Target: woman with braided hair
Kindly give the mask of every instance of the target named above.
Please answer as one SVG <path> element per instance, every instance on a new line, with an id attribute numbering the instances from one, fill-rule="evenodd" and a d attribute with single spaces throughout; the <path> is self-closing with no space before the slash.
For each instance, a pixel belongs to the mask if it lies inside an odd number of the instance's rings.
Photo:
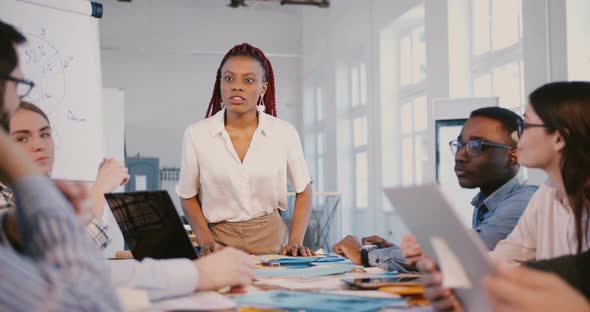
<path id="1" fill-rule="evenodd" d="M 284 254 L 310 256 L 313 252 L 302 244 L 311 211 L 312 191 L 310 185 L 311 181 L 304 158 L 299 136 L 295 128 L 287 122 L 276 118 L 274 75 L 271 64 L 262 51 L 244 42 L 234 47 L 224 56 L 218 69 L 212 96 L 204 119 L 189 126 L 184 133 L 180 178 L 175 190 L 181 199 L 183 209 L 201 247 L 201 255 L 206 255 L 227 246 L 232 246 L 253 254 Z M 286 227 L 277 210 L 287 210 L 287 179 L 288 177 L 296 193 L 292 227 L 288 236 Z"/>

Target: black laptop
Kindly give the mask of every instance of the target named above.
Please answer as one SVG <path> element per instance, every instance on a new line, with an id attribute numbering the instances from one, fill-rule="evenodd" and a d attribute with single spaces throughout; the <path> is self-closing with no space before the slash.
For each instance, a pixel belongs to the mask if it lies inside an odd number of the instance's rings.
<path id="1" fill-rule="evenodd" d="M 179 216 L 169 195 L 166 191 L 149 191 L 145 192 L 113 193 L 104 195 L 121 230 L 127 246 L 131 251 L 135 259 L 141 260 L 146 257 L 157 259 L 181 258 L 196 259 L 198 256 L 186 232 Z"/>

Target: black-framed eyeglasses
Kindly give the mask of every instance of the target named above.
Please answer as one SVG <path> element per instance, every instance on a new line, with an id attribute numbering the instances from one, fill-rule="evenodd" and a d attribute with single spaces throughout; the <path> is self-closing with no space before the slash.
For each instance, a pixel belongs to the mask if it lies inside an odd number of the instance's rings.
<path id="1" fill-rule="evenodd" d="M 0 75 L 0 79 L 2 79 L 15 82 L 16 84 L 16 92 L 20 99 L 22 99 L 28 95 L 31 91 L 35 84 L 33 81 L 25 79 L 20 79 L 7 75 Z"/>
<path id="2" fill-rule="evenodd" d="M 515 149 L 508 145 L 483 141 L 481 140 L 475 139 L 469 141 L 465 143 L 461 142 L 458 140 L 454 140 L 449 142 L 449 146 L 451 151 L 454 155 L 458 153 L 463 147 L 465 147 L 468 155 L 472 157 L 478 157 L 486 147 L 492 147 L 506 149 L 510 150 Z"/>
<path id="3" fill-rule="evenodd" d="M 519 139 L 521 138 L 523 133 L 525 129 L 535 127 L 550 128 L 546 125 L 542 124 L 537 124 L 525 123 L 524 121 L 520 120 L 519 119 L 517 130 L 517 134 Z"/>

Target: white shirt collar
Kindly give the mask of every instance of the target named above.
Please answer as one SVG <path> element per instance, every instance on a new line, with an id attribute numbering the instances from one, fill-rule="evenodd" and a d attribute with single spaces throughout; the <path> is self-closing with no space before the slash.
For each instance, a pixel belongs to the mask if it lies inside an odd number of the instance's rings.
<path id="1" fill-rule="evenodd" d="M 224 108 L 211 117 L 214 124 L 213 125 L 210 132 L 211 136 L 219 135 L 225 131 L 225 125 L 224 121 L 225 113 L 226 109 Z M 269 133 L 271 122 L 271 118 L 268 114 L 264 113 L 263 109 L 258 109 L 258 125 L 256 131 L 260 131 L 262 135 L 266 135 Z"/>

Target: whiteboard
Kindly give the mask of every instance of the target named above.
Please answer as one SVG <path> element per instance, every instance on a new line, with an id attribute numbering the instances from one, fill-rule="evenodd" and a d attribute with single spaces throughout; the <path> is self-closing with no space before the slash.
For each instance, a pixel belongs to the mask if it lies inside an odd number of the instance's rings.
<path id="1" fill-rule="evenodd" d="M 52 173 L 52 178 L 86 181 L 95 181 L 98 167 L 103 155 L 102 117 L 101 113 L 102 99 L 102 84 L 101 80 L 98 20 L 88 14 L 73 13 L 86 6 L 91 13 L 91 2 L 82 0 L 56 0 L 50 1 L 36 0 L 37 4 L 14 0 L 0 0 L 0 19 L 13 25 L 26 36 L 28 42 L 19 47 L 20 63 L 26 79 L 33 80 L 36 84 L 30 95 L 24 99 L 41 107 L 47 114 L 51 122 L 56 148 L 54 169 Z M 49 4 L 62 7 L 49 7 Z"/>

